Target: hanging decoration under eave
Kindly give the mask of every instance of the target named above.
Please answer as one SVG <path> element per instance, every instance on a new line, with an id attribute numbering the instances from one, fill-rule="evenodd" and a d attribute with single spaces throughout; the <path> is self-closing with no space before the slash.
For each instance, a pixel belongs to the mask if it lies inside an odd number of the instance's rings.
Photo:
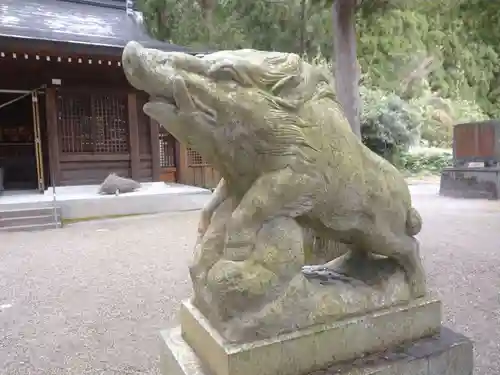
<path id="1" fill-rule="evenodd" d="M 121 62 L 117 61 L 101 59 L 96 59 L 80 57 L 70 57 L 52 56 L 36 54 L 31 54 L 11 52 L 0 52 L 0 59 L 26 60 L 33 59 L 38 61 L 42 61 L 44 60 L 48 62 L 54 61 L 57 62 L 64 62 L 71 63 L 92 65 L 93 64 L 104 65 L 112 67 L 121 67 Z"/>

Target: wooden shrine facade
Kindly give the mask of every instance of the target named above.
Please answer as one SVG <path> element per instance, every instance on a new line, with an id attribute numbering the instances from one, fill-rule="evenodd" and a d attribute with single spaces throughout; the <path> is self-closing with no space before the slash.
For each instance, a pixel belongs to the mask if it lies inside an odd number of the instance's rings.
<path id="1" fill-rule="evenodd" d="M 143 113 L 142 107 L 148 99 L 145 93 L 136 91 L 128 84 L 121 66 L 121 51 L 128 40 L 136 40 L 149 47 L 175 51 L 184 50 L 180 47 L 152 40 L 142 31 L 131 16 L 134 12 L 127 8 L 125 0 L 115 0 L 90 4 L 69 0 L 28 0 L 24 2 L 7 0 L 13 18 L 27 24 L 0 24 L 0 147 L 0 167 L 6 187 L 15 189 L 36 188 L 42 190 L 52 185 L 58 186 L 88 184 L 99 184 L 111 172 L 140 181 L 155 181 L 178 182 L 207 187 L 216 186 L 218 178 L 211 168 L 205 164 L 194 150 L 189 150 L 164 131 Z M 37 6 L 38 16 L 46 19 L 29 19 L 32 6 Z M 102 30 L 103 35 L 84 35 L 83 30 Z M 65 25 L 69 15 L 78 15 L 82 17 L 76 17 L 72 24 Z M 53 33 L 53 24 L 65 28 Z M 89 19 L 99 24 L 87 26 Z M 82 22 L 81 27 L 73 29 L 76 22 Z M 33 24 L 32 35 L 26 35 Z M 60 19 L 51 19 L 60 14 Z M 30 116 L 19 116 L 29 112 Z M 20 171 L 27 172 L 22 177 Z"/>
<path id="2" fill-rule="evenodd" d="M 2 81 L 0 92 L 11 93 L 14 99 L 32 91 L 36 93 L 38 108 L 38 120 L 41 144 L 39 157 L 43 164 L 43 175 L 39 176 L 44 189 L 53 183 L 57 186 L 89 184 L 98 184 L 111 172 L 140 181 L 180 182 L 203 187 L 214 187 L 220 178 L 213 169 L 205 163 L 196 151 L 185 147 L 143 113 L 142 108 L 148 98 L 144 93 L 135 91 L 128 85 L 122 71 L 119 60 L 115 58 L 106 60 L 93 57 L 68 57 L 24 54 L 17 52 L 0 52 L 0 70 L 7 73 Z"/>
<path id="3" fill-rule="evenodd" d="M 37 107 L 32 117 L 38 117 L 31 126 L 38 126 L 40 149 L 36 157 L 41 159 L 44 171 L 42 175 L 37 176 L 42 189 L 52 184 L 57 186 L 100 183 L 111 172 L 142 181 L 152 181 L 159 180 L 159 155 L 154 155 L 158 142 L 158 126 L 150 126 L 149 119 L 142 113 L 142 106 L 148 98 L 141 93 L 133 91 L 126 81 L 120 66 L 119 57 L 104 58 L 86 55 L 60 56 L 45 54 L 32 54 L 21 51 L 4 51 L 0 53 L 0 69 L 4 74 L 1 83 L 0 92 L 11 95 L 13 101 L 32 91 L 35 95 Z M 15 147 L 15 140 L 8 138 L 11 149 Z M 0 111 L 0 121 L 8 122 Z"/>
<path id="4" fill-rule="evenodd" d="M 217 171 L 204 161 L 200 154 L 193 149 L 180 144 L 177 140 L 162 127 L 159 128 L 160 140 L 159 144 L 160 152 L 160 180 L 167 182 L 177 182 L 207 188 L 215 188 L 220 179 L 220 175 Z"/>

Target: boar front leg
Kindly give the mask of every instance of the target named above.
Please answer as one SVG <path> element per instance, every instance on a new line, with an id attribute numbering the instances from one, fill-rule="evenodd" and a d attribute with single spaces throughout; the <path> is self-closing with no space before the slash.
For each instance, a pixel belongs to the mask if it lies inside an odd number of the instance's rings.
<path id="1" fill-rule="evenodd" d="M 226 243 L 224 255 L 226 259 L 237 261 L 247 259 L 254 247 L 257 234 L 264 222 L 278 216 L 296 217 L 310 210 L 313 203 L 313 186 L 314 180 L 309 176 L 297 173 L 289 168 L 268 173 L 258 178 L 244 196 L 234 211 L 227 225 Z"/>
<path id="2" fill-rule="evenodd" d="M 210 224 L 213 215 L 216 209 L 225 201 L 228 196 L 228 191 L 227 186 L 223 177 L 219 182 L 212 195 L 209 201 L 202 210 L 198 227 L 198 234 L 199 238 L 203 237 L 207 230 Z"/>

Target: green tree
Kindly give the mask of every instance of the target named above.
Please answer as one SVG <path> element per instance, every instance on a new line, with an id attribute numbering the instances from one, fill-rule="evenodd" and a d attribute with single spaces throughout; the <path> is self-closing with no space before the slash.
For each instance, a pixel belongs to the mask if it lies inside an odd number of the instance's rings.
<path id="1" fill-rule="evenodd" d="M 358 5 L 356 16 L 357 43 L 357 55 L 362 74 L 362 85 L 371 90 L 382 90 L 388 94 L 392 93 L 414 106 L 420 105 L 423 119 L 422 132 L 427 137 L 436 136 L 442 145 L 449 142 L 452 124 L 463 119 L 484 118 L 484 111 L 490 116 L 500 116 L 500 42 L 500 31 L 493 27 L 500 19 L 500 2 L 485 0 L 414 0 L 361 0 Z M 198 0 L 141 0 L 147 27 L 156 38 L 199 49 L 251 48 L 301 53 L 310 59 L 320 56 L 335 65 L 333 53 L 332 0 L 225 0 L 209 3 Z M 436 103 L 435 98 L 450 102 L 451 112 L 427 103 L 429 97 L 430 103 Z M 457 108 L 469 108 L 465 117 Z M 480 110 L 474 103 L 480 104 Z"/>

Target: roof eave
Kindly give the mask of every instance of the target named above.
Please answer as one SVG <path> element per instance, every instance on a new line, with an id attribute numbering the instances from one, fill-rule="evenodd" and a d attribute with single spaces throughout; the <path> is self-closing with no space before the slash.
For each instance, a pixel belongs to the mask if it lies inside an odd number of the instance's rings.
<path id="1" fill-rule="evenodd" d="M 124 48 L 126 43 L 121 44 L 102 44 L 88 43 L 77 41 L 63 41 L 55 39 L 43 38 L 35 38 L 23 36 L 0 34 L 0 49 L 5 49 L 9 51 L 28 52 L 36 52 L 40 53 L 45 52 L 63 54 L 78 54 L 99 56 L 120 57 Z M 137 41 L 148 48 L 152 48 L 162 50 L 168 52 L 182 52 L 192 54 L 197 54 L 203 52 L 192 51 L 187 48 L 171 44 L 153 41 L 141 41 Z"/>

